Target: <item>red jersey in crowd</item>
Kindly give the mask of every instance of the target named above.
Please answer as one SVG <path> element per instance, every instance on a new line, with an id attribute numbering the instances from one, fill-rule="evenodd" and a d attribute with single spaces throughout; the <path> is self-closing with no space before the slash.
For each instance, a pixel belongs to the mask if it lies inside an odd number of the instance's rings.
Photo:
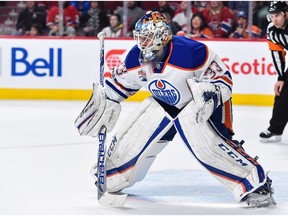
<path id="1" fill-rule="evenodd" d="M 64 24 L 67 26 L 73 26 L 75 29 L 79 24 L 79 13 L 77 9 L 74 6 L 70 5 L 63 10 L 64 18 Z M 51 25 L 52 24 L 56 21 L 55 19 L 59 13 L 59 9 L 58 6 L 53 6 L 49 11 L 47 15 L 47 26 Z"/>
<path id="2" fill-rule="evenodd" d="M 205 18 L 206 22 L 211 30 L 212 30 L 214 37 L 219 38 L 223 38 L 228 37 L 231 32 L 233 25 L 234 20 L 234 16 L 231 10 L 227 7 L 223 5 L 218 9 L 219 10 L 214 11 L 209 7 L 205 8 L 203 11 L 203 15 Z"/>

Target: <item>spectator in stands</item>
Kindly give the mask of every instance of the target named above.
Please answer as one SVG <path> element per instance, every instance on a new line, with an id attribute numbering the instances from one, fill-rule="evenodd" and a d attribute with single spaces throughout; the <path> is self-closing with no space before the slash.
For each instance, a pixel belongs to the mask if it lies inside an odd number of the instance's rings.
<path id="1" fill-rule="evenodd" d="M 169 13 L 163 12 L 165 13 L 162 13 L 165 18 L 166 18 L 166 22 L 168 23 L 171 28 L 172 32 L 172 35 L 176 35 L 176 34 L 179 30 L 180 32 L 182 28 L 175 22 L 173 22 Z"/>
<path id="2" fill-rule="evenodd" d="M 163 14 L 164 13 L 168 13 L 170 16 L 171 17 L 175 16 L 174 15 L 174 11 L 175 13 L 174 9 L 171 8 L 169 4 L 169 2 L 165 1 L 158 1 L 158 8 L 157 6 L 154 10 L 153 8 L 153 11 L 157 11 Z"/>
<path id="3" fill-rule="evenodd" d="M 203 14 L 208 25 L 208 27 L 212 30 L 214 38 L 227 38 L 230 34 L 232 31 L 233 27 L 233 23 L 235 19 L 233 13 L 228 7 L 224 6 L 222 1 L 210 1 L 207 6 L 203 11 Z"/>
<path id="4" fill-rule="evenodd" d="M 67 1 L 64 1 L 63 6 L 64 21 L 63 22 L 64 28 L 70 32 L 75 32 L 75 33 L 72 34 L 76 34 L 76 32 L 77 29 L 79 25 L 79 13 L 77 9 Z M 57 34 L 58 30 L 59 14 L 59 10 L 58 6 L 52 6 L 50 10 L 48 11 L 47 20 L 47 25 L 50 29 L 50 33 L 58 35 Z M 71 29 L 73 28 L 74 30 Z M 69 34 L 71 37 L 70 33 Z M 51 31 L 52 29 L 52 33 Z"/>
<path id="5" fill-rule="evenodd" d="M 58 6 L 59 2 L 57 1 L 41 1 L 37 0 L 37 5 L 42 7 L 45 8 L 46 12 L 47 12 L 54 6 Z M 17 7 L 19 7 L 19 4 L 21 4 L 21 0 L 20 3 L 19 2 Z"/>
<path id="6" fill-rule="evenodd" d="M 134 1 L 128 1 L 128 7 L 127 30 L 127 34 L 124 36 L 128 36 L 131 37 L 136 23 L 145 13 L 145 11 L 138 6 L 138 2 Z M 117 8 L 114 13 L 119 15 L 121 19 L 121 23 L 125 24 L 122 19 L 123 17 L 123 7 L 119 7 L 121 8 Z"/>
<path id="7" fill-rule="evenodd" d="M 199 12 L 194 14 L 191 20 L 191 32 L 190 34 L 186 34 L 188 33 L 184 31 L 180 31 L 176 34 L 179 35 L 185 36 L 192 39 L 201 38 L 205 38 L 209 39 L 213 38 L 213 34 L 212 32 L 206 24 L 204 16 Z"/>
<path id="8" fill-rule="evenodd" d="M 249 1 L 228 1 L 227 3 L 227 7 L 232 10 L 232 11 L 235 17 L 236 15 L 237 17 L 237 13 L 240 11 L 244 11 L 247 15 L 248 14 L 249 6 Z"/>
<path id="9" fill-rule="evenodd" d="M 30 34 L 31 26 L 36 23 L 37 23 L 42 26 L 40 27 L 43 29 L 47 28 L 46 27 L 46 13 L 45 8 L 41 7 L 38 7 L 37 3 L 34 1 L 27 1 L 26 4 L 26 8 L 20 12 L 20 13 L 17 19 L 16 27 L 16 31 L 11 34 L 14 35 L 28 35 Z"/>
<path id="10" fill-rule="evenodd" d="M 104 28 L 102 31 L 106 33 L 106 37 L 112 37 L 114 38 L 123 37 L 123 26 L 121 22 L 120 23 L 120 18 L 118 14 L 112 14 L 109 19 L 110 23 L 110 25 Z"/>
<path id="11" fill-rule="evenodd" d="M 70 1 L 70 4 L 74 6 L 78 11 L 80 16 L 83 14 L 87 14 L 88 11 L 90 7 L 90 1 Z"/>
<path id="12" fill-rule="evenodd" d="M 69 26 L 65 25 L 63 27 L 63 35 L 60 34 L 59 27 L 59 15 L 56 15 L 54 19 L 54 23 L 49 25 L 50 29 L 49 33 L 47 34 L 50 36 L 69 36 L 71 37 L 76 36 L 76 31 L 74 27 L 73 26 Z"/>
<path id="13" fill-rule="evenodd" d="M 173 18 L 172 17 L 172 21 L 177 23 L 182 29 L 183 31 L 187 31 L 187 23 L 189 19 L 190 21 L 194 13 L 198 12 L 198 9 L 195 7 L 188 8 L 188 2 L 186 1 L 182 1 L 181 3 L 180 10 L 176 11 Z M 191 10 L 190 16 L 188 18 L 188 11 Z"/>
<path id="14" fill-rule="evenodd" d="M 87 22 L 89 18 L 88 11 L 89 10 L 91 6 L 91 2 L 89 1 L 70 1 L 71 6 L 72 5 L 78 10 L 79 14 L 79 28 L 83 29 L 84 26 Z M 100 5 L 100 2 L 99 3 Z"/>
<path id="15" fill-rule="evenodd" d="M 91 5 L 86 15 L 86 21 L 83 26 L 83 31 L 85 36 L 97 36 L 97 35 L 104 27 L 109 26 L 109 23 L 108 18 L 106 13 L 102 8 L 102 3 L 98 1 L 91 1 Z"/>
<path id="16" fill-rule="evenodd" d="M 33 36 L 39 36 L 43 35 L 42 27 L 39 23 L 36 23 L 32 24 L 30 32 L 30 34 L 28 35 Z"/>
<path id="17" fill-rule="evenodd" d="M 231 38 L 237 38 L 242 39 L 253 38 L 253 39 L 262 37 L 261 30 L 260 28 L 254 25 L 250 26 L 248 26 L 248 17 L 245 11 L 239 11 L 237 15 L 237 26 L 235 31 L 228 36 Z M 251 38 L 250 35 L 250 29 L 248 28 L 251 28 Z"/>
<path id="18" fill-rule="evenodd" d="M 262 34 L 265 38 L 266 36 L 267 27 L 269 23 L 267 19 L 267 13 L 268 7 L 270 3 L 270 1 L 253 1 L 253 25 L 255 25 L 259 27 L 261 29 L 262 33 Z"/>
<path id="19" fill-rule="evenodd" d="M 194 7 L 196 7 L 198 11 L 202 13 L 202 11 L 206 8 L 208 3 L 206 2 L 208 1 L 204 1 L 200 0 L 202 1 L 194 1 L 193 3 Z"/>

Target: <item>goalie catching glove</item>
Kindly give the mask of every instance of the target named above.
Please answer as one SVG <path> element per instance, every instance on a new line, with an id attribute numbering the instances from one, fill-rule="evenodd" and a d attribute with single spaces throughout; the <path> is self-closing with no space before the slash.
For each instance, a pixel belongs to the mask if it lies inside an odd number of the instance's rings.
<path id="1" fill-rule="evenodd" d="M 96 137 L 99 131 L 102 126 L 106 126 L 108 132 L 110 132 L 114 127 L 119 117 L 121 109 L 121 105 L 119 103 L 112 101 L 107 98 L 105 93 L 102 87 L 98 84 L 93 84 L 93 93 L 91 97 L 86 105 L 80 114 L 75 121 L 75 125 L 78 129 L 80 135 L 84 135 Z"/>
<path id="2" fill-rule="evenodd" d="M 221 95 L 220 88 L 217 86 L 211 83 L 205 82 L 200 82 L 194 79 L 188 79 L 187 82 L 188 85 L 192 94 L 194 102 L 195 102 L 197 109 L 196 115 L 195 119 L 196 123 L 199 123 L 207 121 L 216 109 L 221 103 Z"/>

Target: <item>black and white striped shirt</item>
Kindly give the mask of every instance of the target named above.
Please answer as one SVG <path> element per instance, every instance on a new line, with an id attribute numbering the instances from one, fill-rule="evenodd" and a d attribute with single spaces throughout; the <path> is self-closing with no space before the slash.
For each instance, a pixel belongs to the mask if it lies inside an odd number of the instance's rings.
<path id="1" fill-rule="evenodd" d="M 287 76 L 288 71 L 286 70 L 285 72 L 285 60 L 286 50 L 288 50 L 288 25 L 286 25 L 285 29 L 280 29 L 276 28 L 272 22 L 268 24 L 267 31 L 267 37 L 269 48 L 271 51 L 274 66 L 278 74 L 278 80 L 280 80 L 284 81 L 286 76 Z"/>

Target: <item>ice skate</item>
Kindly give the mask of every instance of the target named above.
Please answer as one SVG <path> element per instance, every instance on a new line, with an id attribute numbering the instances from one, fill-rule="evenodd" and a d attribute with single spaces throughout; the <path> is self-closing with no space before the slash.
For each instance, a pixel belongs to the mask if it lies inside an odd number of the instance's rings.
<path id="1" fill-rule="evenodd" d="M 264 130 L 266 131 L 261 132 L 259 136 L 260 136 L 260 142 L 266 143 L 273 142 L 280 142 L 281 140 L 281 135 L 278 135 L 273 133 L 268 130 Z"/>
<path id="2" fill-rule="evenodd" d="M 276 203 L 272 195 L 274 192 L 273 188 L 271 187 L 272 181 L 268 178 L 267 177 L 267 182 L 262 186 L 257 189 L 253 192 L 247 195 L 243 200 L 244 201 L 248 204 L 248 207 L 255 208 L 266 207 L 276 205 Z"/>

